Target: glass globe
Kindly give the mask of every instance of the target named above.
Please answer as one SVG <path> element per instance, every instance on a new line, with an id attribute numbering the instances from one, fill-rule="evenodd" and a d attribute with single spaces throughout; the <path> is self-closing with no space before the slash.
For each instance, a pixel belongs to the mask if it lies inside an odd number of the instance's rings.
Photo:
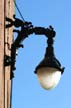
<path id="1" fill-rule="evenodd" d="M 41 67 L 43 68 L 39 68 L 37 71 L 37 73 L 38 79 L 42 87 L 47 90 L 50 90 L 56 87 L 59 82 L 59 81 L 61 77 L 61 71 L 58 70 L 58 69 L 50 67 Z"/>

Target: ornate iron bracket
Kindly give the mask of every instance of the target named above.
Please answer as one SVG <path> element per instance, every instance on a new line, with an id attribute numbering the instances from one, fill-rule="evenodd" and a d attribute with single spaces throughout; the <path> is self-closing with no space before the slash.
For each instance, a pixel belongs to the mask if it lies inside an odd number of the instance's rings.
<path id="1" fill-rule="evenodd" d="M 52 26 L 49 26 L 49 28 L 39 27 L 34 27 L 31 22 L 23 21 L 15 17 L 15 15 L 13 16 L 14 20 L 10 19 L 11 18 L 6 17 L 6 22 L 8 22 L 8 24 L 6 24 L 6 28 L 8 28 L 14 26 L 16 28 L 21 27 L 21 30 L 14 29 L 14 30 L 12 31 L 17 33 L 17 37 L 14 41 L 11 47 L 11 57 L 10 57 L 6 55 L 5 56 L 5 61 L 4 59 L 5 63 L 4 62 L 5 66 L 11 66 L 11 79 L 14 75 L 13 74 L 13 72 L 16 68 L 15 69 L 16 55 L 17 55 L 16 52 L 21 46 L 23 49 L 23 45 L 21 44 L 24 39 L 26 38 L 31 34 L 35 33 L 37 35 L 44 35 L 49 38 L 48 43 L 53 43 L 53 42 L 52 38 L 55 37 L 56 32 L 54 30 Z M 49 45 L 48 47 L 50 47 Z"/>

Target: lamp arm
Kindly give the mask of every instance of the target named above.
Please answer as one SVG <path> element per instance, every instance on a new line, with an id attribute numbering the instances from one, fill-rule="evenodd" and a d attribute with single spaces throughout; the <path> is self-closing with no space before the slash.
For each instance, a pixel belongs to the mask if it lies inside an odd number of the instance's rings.
<path id="1" fill-rule="evenodd" d="M 24 22 L 23 21 L 16 18 L 14 18 L 15 20 L 14 22 L 12 19 L 8 18 L 6 18 L 6 22 L 7 21 L 11 24 L 6 25 L 6 28 L 8 28 L 13 26 L 17 27 L 15 28 L 21 27 L 21 30 L 18 30 L 14 29 L 13 32 L 16 32 L 18 34 L 17 37 L 13 43 L 11 47 L 11 57 L 6 56 L 5 59 L 5 66 L 7 66 L 11 65 L 11 78 L 13 78 L 14 77 L 13 72 L 15 69 L 16 55 L 17 55 L 16 52 L 20 47 L 24 48 L 23 47 L 22 43 L 21 45 L 22 41 L 23 41 L 30 35 L 34 33 L 36 35 L 44 35 L 48 38 L 52 38 L 55 37 L 56 32 L 53 30 L 52 26 L 49 26 L 49 28 L 39 27 L 34 27 L 31 22 L 26 22 L 28 21 Z M 10 59 L 7 59 L 8 58 Z"/>
<path id="2" fill-rule="evenodd" d="M 36 34 L 34 35 L 44 35 L 49 38 L 51 38 L 55 37 L 56 32 L 52 29 L 49 27 L 50 28 L 38 27 L 32 27 L 32 28 L 27 26 L 27 27 L 22 26 L 21 31 L 19 31 L 15 30 L 13 31 L 18 33 L 18 35 L 13 44 L 17 47 L 16 48 L 20 47 L 21 42 L 30 35 L 34 33 Z"/>

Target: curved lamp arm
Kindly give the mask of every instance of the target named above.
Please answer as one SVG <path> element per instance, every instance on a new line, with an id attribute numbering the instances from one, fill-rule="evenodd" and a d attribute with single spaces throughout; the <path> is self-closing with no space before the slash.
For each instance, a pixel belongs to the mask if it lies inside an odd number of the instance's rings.
<path id="1" fill-rule="evenodd" d="M 16 19 L 14 15 L 14 21 L 11 19 L 6 17 L 6 21 L 10 22 L 8 23 L 10 24 L 6 25 L 6 28 L 13 26 L 17 27 L 15 28 L 21 27 L 21 30 L 17 30 L 15 29 L 12 31 L 17 33 L 17 37 L 14 41 L 11 47 L 11 57 L 10 57 L 6 55 L 5 58 L 5 64 L 3 65 L 8 66 L 10 65 L 11 67 L 11 78 L 13 78 L 14 74 L 13 76 L 13 72 L 15 69 L 16 56 L 16 52 L 20 47 L 24 48 L 23 47 L 22 43 L 21 45 L 22 41 L 24 41 L 24 39 L 28 37 L 30 35 L 34 33 L 36 35 L 45 35 L 48 39 L 47 43 L 48 43 L 47 51 L 45 57 L 48 56 L 54 56 L 53 48 L 52 44 L 53 46 L 53 38 L 54 38 L 56 33 L 51 25 L 50 27 L 49 25 L 49 28 L 39 27 L 34 27 L 31 22 L 26 22 L 28 21 L 23 22 L 23 21 L 17 18 Z"/>

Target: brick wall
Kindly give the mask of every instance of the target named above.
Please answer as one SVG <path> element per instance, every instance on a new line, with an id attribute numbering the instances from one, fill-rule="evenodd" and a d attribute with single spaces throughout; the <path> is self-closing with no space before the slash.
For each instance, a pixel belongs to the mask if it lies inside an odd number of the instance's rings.
<path id="1" fill-rule="evenodd" d="M 4 55 L 9 55 L 10 57 L 11 52 L 9 48 L 10 47 L 11 49 L 11 45 L 13 41 L 13 31 L 12 33 L 13 29 L 14 28 L 5 28 L 5 24 L 6 24 L 5 18 L 6 16 L 10 18 L 13 18 L 14 10 L 14 5 L 13 0 L 0 0 L 0 108 L 10 108 L 10 102 L 11 90 L 11 86 L 10 73 L 11 69 L 10 71 L 10 66 L 6 67 L 4 67 Z M 6 44 L 7 42 L 8 44 Z M 9 44 L 9 46 L 7 45 Z"/>
<path id="2" fill-rule="evenodd" d="M 4 33 L 5 29 L 4 28 L 4 0 L 0 0 L 0 108 L 4 108 L 4 64 L 3 66 L 4 62 Z"/>

